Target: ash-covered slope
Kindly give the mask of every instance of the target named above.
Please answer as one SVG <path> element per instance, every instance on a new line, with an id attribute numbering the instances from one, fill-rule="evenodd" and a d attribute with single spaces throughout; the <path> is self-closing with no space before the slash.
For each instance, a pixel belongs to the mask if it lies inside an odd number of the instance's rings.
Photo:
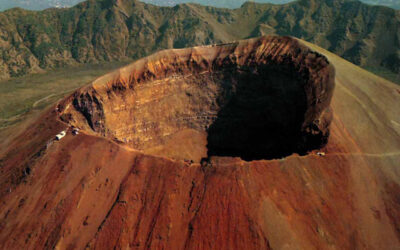
<path id="1" fill-rule="evenodd" d="M 303 81 L 318 78 L 320 74 L 293 81 L 293 73 L 298 69 L 316 73 L 326 59 L 291 38 L 262 38 L 223 46 L 179 50 L 170 54 L 173 60 L 166 60 L 163 53 L 138 62 L 119 71 L 101 78 L 55 106 L 1 151 L 0 186 L 0 248 L 86 248 L 108 249 L 112 248 L 221 249 L 328 249 L 395 249 L 399 247 L 400 209 L 398 198 L 400 191 L 400 178 L 397 168 L 400 161 L 399 90 L 397 86 L 371 74 L 311 44 L 306 45 L 324 54 L 330 61 L 325 67 L 328 77 L 331 62 L 336 67 L 335 90 L 331 104 L 333 115 L 328 144 L 319 150 L 327 154 L 319 157 L 314 150 L 303 156 L 295 155 L 275 160 L 244 161 L 238 158 L 213 156 L 202 164 L 145 154 L 134 149 L 134 144 L 116 141 L 110 135 L 122 128 L 110 129 L 110 113 L 106 109 L 115 110 L 130 131 L 124 112 L 131 115 L 132 125 L 141 114 L 149 122 L 174 112 L 180 98 L 187 96 L 185 84 L 195 86 L 191 73 L 204 83 L 202 92 L 189 92 L 194 103 L 198 103 L 196 98 L 205 99 L 203 93 L 220 93 L 206 89 L 225 86 L 212 73 L 224 72 L 225 66 L 209 67 L 197 62 L 219 62 L 218 58 L 226 58 L 226 66 L 233 62 L 231 70 L 235 75 L 258 55 L 271 55 L 258 62 L 254 78 L 242 84 L 250 85 L 261 77 L 263 84 L 273 86 L 282 78 L 272 78 L 279 72 L 292 81 L 281 81 L 278 85 L 288 87 L 294 97 L 302 94 L 294 85 L 312 87 L 304 90 L 305 97 L 313 93 L 318 97 L 329 85 L 329 81 Z M 144 100 L 153 101 L 156 107 L 167 100 L 176 100 L 173 104 L 156 115 L 143 105 L 143 113 L 130 110 L 120 104 L 145 104 Z M 311 102 L 304 107 L 315 107 L 311 114 L 303 116 L 300 124 L 308 124 L 328 110 L 329 98 L 322 102 Z M 123 94 L 134 92 L 145 94 L 139 87 L 148 84 L 160 96 L 171 96 L 160 100 Z M 180 150 L 191 143 L 184 135 L 173 140 L 171 148 Z M 187 58 L 181 72 L 169 70 L 183 58 Z M 52 142 L 54 136 L 66 128 L 67 134 L 60 142 Z M 82 126 L 79 135 L 74 136 L 70 130 L 70 124 Z M 260 97 L 250 90 L 241 89 L 256 101 Z M 285 92 L 269 90 L 262 96 L 273 96 Z M 217 101 L 222 107 L 230 104 L 218 95 Z M 191 110 L 193 102 L 182 101 L 182 105 Z M 234 86 L 237 82 L 230 78 L 224 84 Z M 261 70 L 270 65 L 281 66 L 272 70 Z M 164 75 L 145 74 L 142 78 L 144 72 L 164 72 Z M 207 78 L 201 77 L 204 68 L 208 69 Z M 265 44 L 264 54 L 255 52 Z M 299 54 L 304 60 L 292 60 Z M 153 127 L 149 127 L 150 135 L 154 135 Z M 96 112 L 101 105 L 103 114 Z M 299 67 L 307 64 L 315 67 Z M 85 118 L 84 113 L 93 114 Z M 147 131 L 137 132 L 141 136 Z M 260 119 L 252 123 L 264 122 Z"/>

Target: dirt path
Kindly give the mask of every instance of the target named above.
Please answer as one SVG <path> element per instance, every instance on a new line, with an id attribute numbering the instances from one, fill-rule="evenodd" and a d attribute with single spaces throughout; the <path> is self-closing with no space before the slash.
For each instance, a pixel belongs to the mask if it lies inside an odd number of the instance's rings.
<path id="1" fill-rule="evenodd" d="M 58 93 L 53 93 L 47 96 L 40 99 L 33 103 L 32 108 L 34 108 L 38 106 L 38 104 L 54 96 L 64 95 L 65 94 L 71 92 L 76 89 L 78 88 L 71 88 L 73 89 L 66 90 L 62 92 Z"/>
<path id="2" fill-rule="evenodd" d="M 53 97 L 61 96 L 73 91 L 78 88 L 71 88 L 73 89 L 66 90 L 59 93 L 53 93 L 46 96 L 34 102 L 29 110 L 23 113 L 7 118 L 0 118 L 0 123 L 5 122 L 12 122 L 24 119 L 27 115 L 41 103 Z M 0 130 L 3 130 L 11 126 L 16 125 L 14 124 L 13 124 L 9 126 L 2 126 L 1 125 Z"/>
<path id="3" fill-rule="evenodd" d="M 51 94 L 45 97 L 40 99 L 33 103 L 32 108 L 34 108 L 40 103 L 43 101 L 44 101 L 50 98 L 51 97 L 55 96 L 54 92 L 53 94 Z"/>

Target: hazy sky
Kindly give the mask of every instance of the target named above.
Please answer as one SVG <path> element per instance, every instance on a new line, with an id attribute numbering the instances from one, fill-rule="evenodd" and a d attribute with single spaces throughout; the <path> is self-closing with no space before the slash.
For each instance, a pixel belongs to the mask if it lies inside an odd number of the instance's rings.
<path id="1" fill-rule="evenodd" d="M 72 6 L 84 0 L 0 0 L 0 10 L 8 9 L 14 7 L 21 7 L 27 9 L 38 10 L 47 8 L 52 7 L 67 7 Z M 213 5 L 219 7 L 228 7 L 233 8 L 238 7 L 246 1 L 244 0 L 142 0 L 142 1 L 151 3 L 155 4 L 166 5 L 174 5 L 178 3 L 189 2 L 195 2 L 200 3 L 206 5 Z M 387 5 L 396 8 L 400 8 L 400 0 L 361 0 L 365 2 L 372 4 L 378 4 Z M 256 2 L 285 3 L 292 1 L 290 0 L 255 0 Z"/>

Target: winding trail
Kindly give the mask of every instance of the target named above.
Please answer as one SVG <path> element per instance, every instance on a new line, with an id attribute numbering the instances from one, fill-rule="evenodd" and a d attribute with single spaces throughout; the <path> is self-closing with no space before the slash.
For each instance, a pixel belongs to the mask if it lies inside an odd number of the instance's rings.
<path id="1" fill-rule="evenodd" d="M 59 93 L 53 93 L 46 96 L 34 102 L 29 110 L 23 113 L 18 114 L 14 116 L 7 118 L 0 118 L 0 122 L 11 122 L 23 119 L 31 110 L 36 108 L 39 104 L 51 98 L 52 97 L 62 96 L 63 95 L 71 92 L 77 89 L 78 88 L 73 88 L 61 92 Z M 0 126 L 0 130 L 10 127 L 11 126 Z"/>
<path id="2" fill-rule="evenodd" d="M 44 101 L 50 98 L 51 97 L 55 96 L 54 92 L 53 94 L 51 94 L 45 97 L 40 99 L 33 103 L 32 108 L 34 108 L 40 103 L 43 101 Z"/>
<path id="3" fill-rule="evenodd" d="M 78 88 L 73 88 L 71 89 L 70 89 L 63 91 L 59 93 L 53 93 L 34 102 L 32 106 L 32 108 L 34 108 L 38 106 L 38 104 L 54 96 L 64 95 L 65 94 L 73 91 L 77 89 Z"/>

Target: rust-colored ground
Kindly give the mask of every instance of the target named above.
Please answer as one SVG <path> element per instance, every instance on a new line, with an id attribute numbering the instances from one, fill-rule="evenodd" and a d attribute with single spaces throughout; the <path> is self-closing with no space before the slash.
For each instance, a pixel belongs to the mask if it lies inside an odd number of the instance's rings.
<path id="1" fill-rule="evenodd" d="M 331 106 L 333 113 L 329 142 L 321 151 L 327 152 L 325 156 L 317 156 L 316 151 L 304 156 L 294 154 L 284 159 L 248 161 L 230 157 L 212 157 L 207 164 L 188 164 L 183 161 L 141 153 L 124 144 L 119 144 L 88 129 L 75 136 L 69 131 L 66 137 L 58 142 L 49 143 L 55 135 L 64 129 L 70 129 L 67 124 L 60 121 L 58 112 L 52 108 L 1 151 L 0 174 L 0 249 L 39 249 L 46 248 L 69 249 L 95 248 L 100 249 L 120 248 L 156 249 L 400 249 L 400 97 L 397 86 L 363 70 L 332 54 L 312 45 L 301 42 L 325 55 L 336 68 L 336 86 Z M 158 151 L 165 156 L 166 147 Z M 175 144 L 181 143 L 177 134 Z M 171 145 L 180 149 L 179 145 Z"/>

